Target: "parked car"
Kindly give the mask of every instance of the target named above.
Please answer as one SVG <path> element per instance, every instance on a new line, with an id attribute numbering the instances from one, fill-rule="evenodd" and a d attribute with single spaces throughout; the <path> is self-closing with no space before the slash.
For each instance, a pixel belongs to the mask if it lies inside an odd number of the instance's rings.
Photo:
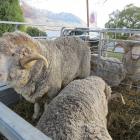
<path id="1" fill-rule="evenodd" d="M 90 28 L 69 28 L 63 27 L 61 30 L 61 35 L 59 36 L 75 36 L 81 38 L 83 40 L 88 42 L 91 48 L 91 51 L 97 50 L 98 48 L 99 40 L 100 38 L 99 33 L 95 32 L 94 31 L 89 29 Z"/>

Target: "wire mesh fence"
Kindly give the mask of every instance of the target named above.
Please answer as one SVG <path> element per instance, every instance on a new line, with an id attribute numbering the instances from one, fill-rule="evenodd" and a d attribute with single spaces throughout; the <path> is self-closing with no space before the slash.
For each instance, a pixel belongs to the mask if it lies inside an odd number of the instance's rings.
<path id="1" fill-rule="evenodd" d="M 126 78 L 132 80 L 132 82 L 137 81 L 138 83 L 138 85 L 131 85 L 127 83 L 123 82 L 119 83 L 122 85 L 129 86 L 139 89 L 140 89 L 140 85 L 138 81 L 140 81 L 140 36 L 134 39 L 135 40 L 130 40 L 130 37 L 135 34 L 139 34 L 140 32 L 140 30 L 126 29 L 105 29 L 101 31 L 100 42 L 98 51 L 101 51 L 97 53 L 102 56 L 103 57 L 114 57 L 120 60 L 120 62 L 113 62 L 112 60 L 112 63 L 122 64 L 126 70 Z M 115 34 L 119 33 L 123 34 L 124 33 L 128 33 L 129 35 L 125 40 L 123 39 L 111 38 L 109 35 L 109 33 L 115 33 Z M 100 69 L 100 71 L 105 71 L 109 73 L 112 73 L 117 74 L 119 73 L 114 73 L 110 68 L 109 72 L 107 69 Z M 134 52 L 132 51 L 133 47 L 137 47 L 137 53 L 136 51 Z M 126 45 L 124 49 L 121 45 L 121 43 Z M 137 71 L 137 77 L 133 78 L 132 78 L 136 73 Z M 108 62 L 111 60 L 105 59 L 103 60 Z M 120 48 L 122 47 L 122 49 L 119 49 L 117 49 L 118 45 Z M 132 69 L 134 70 L 131 73 L 131 75 L 129 71 L 133 70 Z M 136 59 L 131 58 L 133 57 L 136 57 Z M 99 56 L 100 60 L 102 58 Z M 127 50 L 127 51 L 125 50 L 126 48 Z"/>
<path id="2" fill-rule="evenodd" d="M 132 63 L 130 63 L 127 67 L 127 69 L 125 65 L 127 64 L 124 61 L 125 56 L 128 55 L 123 49 L 117 49 L 117 51 L 114 49 L 118 47 L 116 46 L 121 43 L 127 43 L 127 45 L 129 45 L 129 44 L 133 47 L 132 45 L 140 45 L 140 38 L 137 40 L 131 40 L 127 38 L 131 36 L 134 34 L 139 34 L 140 32 L 140 30 L 128 29 L 95 29 L 83 28 L 85 29 L 80 28 L 76 28 L 74 29 L 67 29 L 62 31 L 64 32 L 63 36 L 67 36 L 69 35 L 79 37 L 85 41 L 86 42 L 90 44 L 92 54 L 98 54 L 98 63 L 100 66 L 100 59 L 102 59 L 102 57 L 106 57 L 107 58 L 112 57 L 116 58 L 120 60 L 120 62 L 116 62 L 112 61 L 109 59 L 105 59 L 103 60 L 112 63 L 121 64 L 129 71 L 128 67 L 129 68 L 133 67 L 132 68 L 140 71 L 140 54 L 140 50 L 138 50 L 139 52 L 135 53 L 133 52 L 132 54 L 132 51 L 129 55 L 132 55 L 138 58 L 137 60 L 132 60 L 131 58 Z M 110 70 L 113 70 L 111 69 L 106 69 L 102 68 L 97 70 L 100 71 L 108 73 L 108 75 L 112 73 L 114 74 L 118 74 L 118 75 L 120 74 Z M 120 84 L 133 87 L 140 88 L 140 85 L 137 86 L 128 84 L 129 83 L 123 83 L 121 82 Z M 140 72 L 137 74 L 138 77 L 132 80 L 136 81 L 140 80 Z M 132 79 L 132 76 L 134 73 L 135 75 L 135 70 L 133 74 L 131 75 L 127 74 L 126 74 L 128 79 Z M 119 34 L 123 34 L 123 38 L 124 39 L 121 39 L 117 36 L 118 32 Z M 92 34 L 89 33 L 97 33 L 96 37 L 92 38 Z M 111 37 L 117 37 L 115 38 L 111 38 L 109 34 L 111 33 L 115 34 L 115 35 Z M 97 41 L 99 43 L 95 44 L 91 44 Z M 124 36 L 126 33 L 127 35 L 128 36 Z M 124 37 L 127 37 L 125 40 Z M 81 37 L 85 37 L 84 39 Z M 104 80 L 106 80 L 105 77 Z M 78 35 L 81 34 L 83 35 Z M 119 39 L 117 39 L 118 37 Z M 130 46 L 126 46 L 128 47 Z M 84 33 L 81 33 L 82 32 Z"/>

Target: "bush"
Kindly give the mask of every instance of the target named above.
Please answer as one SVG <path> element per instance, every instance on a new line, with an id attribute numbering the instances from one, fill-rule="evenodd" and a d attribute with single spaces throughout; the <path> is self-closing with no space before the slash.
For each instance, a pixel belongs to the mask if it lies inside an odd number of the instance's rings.
<path id="1" fill-rule="evenodd" d="M 33 37 L 38 36 L 47 36 L 46 32 L 44 32 L 38 29 L 39 28 L 32 27 L 27 27 L 26 32 L 26 33 Z"/>
<path id="2" fill-rule="evenodd" d="M 23 14 L 21 8 L 19 4 L 19 0 L 0 0 L 0 20 L 5 21 L 14 21 L 23 22 L 24 20 Z M 0 36 L 5 32 L 11 32 L 15 31 L 16 27 L 16 25 L 0 24 Z M 23 26 L 18 26 L 18 29 L 23 29 Z"/>

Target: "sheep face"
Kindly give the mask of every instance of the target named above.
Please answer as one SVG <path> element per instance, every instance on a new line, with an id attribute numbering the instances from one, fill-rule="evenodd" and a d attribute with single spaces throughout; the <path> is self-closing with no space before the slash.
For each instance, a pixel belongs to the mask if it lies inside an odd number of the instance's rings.
<path id="1" fill-rule="evenodd" d="M 140 76 L 140 55 L 139 57 L 140 53 L 140 44 L 139 46 L 135 46 L 135 44 L 131 49 L 130 51 L 126 52 L 123 58 L 123 62 L 126 69 L 128 75 L 132 75 L 133 78 L 131 79 L 137 79 L 139 76 L 140 78 L 139 74 Z"/>
<path id="2" fill-rule="evenodd" d="M 125 49 L 124 50 L 123 63 L 126 70 L 127 76 L 130 79 L 134 81 L 139 81 L 140 79 L 140 43 L 138 42 L 134 43 L 136 42 L 128 42 L 124 43 L 120 42 L 122 43 L 117 44 L 117 47 L 121 47 Z M 140 41 L 140 35 L 134 35 L 128 38 L 130 40 L 136 41 Z"/>
<path id="3" fill-rule="evenodd" d="M 37 49 L 37 45 L 40 45 L 35 42 L 28 36 L 24 34 L 19 32 L 14 32 L 16 33 L 8 33 L 3 35 L 0 39 L 0 82 L 5 83 L 9 85 L 15 89 L 19 89 L 25 86 L 28 82 L 30 78 L 30 73 L 32 70 L 34 65 L 38 59 L 40 59 L 44 60 L 47 64 L 47 60 L 42 56 L 36 53 L 39 52 L 41 52 Z"/>
<path id="4" fill-rule="evenodd" d="M 132 43 L 130 47 L 128 46 L 129 47 L 129 51 L 125 51 L 125 53 L 123 59 L 124 66 L 126 69 L 127 75 L 131 77 L 130 78 L 134 81 L 139 81 L 140 79 L 140 44 L 138 44 Z"/>
<path id="5" fill-rule="evenodd" d="M 5 54 L 2 52 L 0 52 L 0 82 L 6 84 L 7 84 L 15 88 L 17 87 L 19 88 L 24 86 L 28 82 L 29 78 L 30 69 L 26 69 L 24 68 L 20 65 L 20 61 L 21 61 L 16 53 L 12 53 L 11 55 L 9 54 Z"/>

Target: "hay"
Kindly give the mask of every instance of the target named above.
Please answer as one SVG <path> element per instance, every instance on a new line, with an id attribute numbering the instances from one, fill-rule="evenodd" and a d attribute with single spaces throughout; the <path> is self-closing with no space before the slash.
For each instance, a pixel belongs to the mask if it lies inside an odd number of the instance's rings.
<path id="1" fill-rule="evenodd" d="M 140 93 L 136 93 L 135 89 L 133 89 L 129 92 L 123 87 L 119 86 L 121 87 L 112 90 L 115 92 L 118 91 L 116 92 L 122 93 L 123 96 L 125 100 L 126 104 L 124 105 L 122 104 L 117 100 L 114 101 L 109 104 L 108 124 L 108 128 L 109 132 L 114 140 L 140 140 Z"/>
<path id="2" fill-rule="evenodd" d="M 36 122 L 32 120 L 32 116 L 34 111 L 34 105 L 31 103 L 30 103 L 27 101 L 23 99 L 21 100 L 17 103 L 17 104 L 12 106 L 11 109 L 15 112 L 20 116 L 25 119 L 25 120 L 33 125 L 37 124 L 36 123 Z"/>

